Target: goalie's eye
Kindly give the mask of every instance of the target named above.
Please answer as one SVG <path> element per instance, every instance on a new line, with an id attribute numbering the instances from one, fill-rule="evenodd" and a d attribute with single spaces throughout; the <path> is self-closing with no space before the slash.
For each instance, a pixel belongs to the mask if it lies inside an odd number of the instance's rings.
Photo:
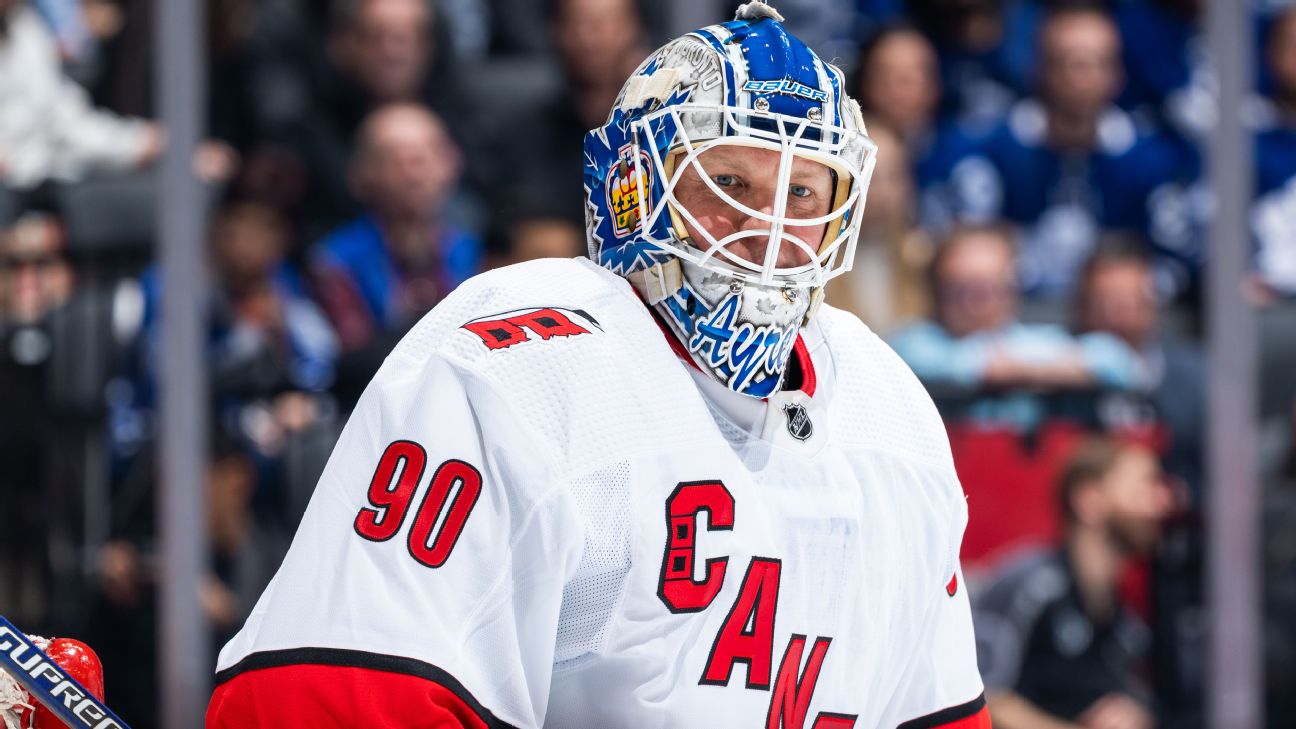
<path id="1" fill-rule="evenodd" d="M 738 180 L 735 175 L 725 174 L 712 175 L 712 179 L 719 187 L 731 187 L 738 184 Z"/>
<path id="2" fill-rule="evenodd" d="M 809 186 L 794 184 L 789 187 L 790 194 L 799 198 L 807 198 L 813 195 L 813 191 Z"/>

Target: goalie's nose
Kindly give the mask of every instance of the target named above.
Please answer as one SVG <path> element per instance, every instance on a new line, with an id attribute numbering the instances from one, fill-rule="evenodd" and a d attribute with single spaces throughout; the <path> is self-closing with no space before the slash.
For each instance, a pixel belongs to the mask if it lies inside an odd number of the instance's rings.
<path id="1" fill-rule="evenodd" d="M 739 218 L 734 229 L 748 236 L 738 239 L 730 249 L 738 256 L 758 266 L 764 266 L 770 246 L 779 246 L 775 265 L 780 268 L 804 266 L 810 262 L 812 256 L 808 246 L 801 245 L 794 239 L 795 229 L 791 226 L 784 226 L 777 240 L 773 239 L 773 225 L 767 220 L 738 211 L 734 211 Z M 774 207 L 772 203 L 755 209 L 762 214 L 773 216 Z"/>

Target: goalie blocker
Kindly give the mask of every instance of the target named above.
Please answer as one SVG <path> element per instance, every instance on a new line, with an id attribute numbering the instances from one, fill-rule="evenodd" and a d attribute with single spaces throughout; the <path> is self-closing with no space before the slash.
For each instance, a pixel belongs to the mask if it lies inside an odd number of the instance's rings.
<path id="1" fill-rule="evenodd" d="M 101 663 L 94 652 L 82 642 L 66 638 L 46 640 L 24 634 L 0 615 L 0 721 L 6 729 L 57 729 L 64 726 L 100 729 L 129 729 L 125 723 L 103 704 L 104 686 Z"/>

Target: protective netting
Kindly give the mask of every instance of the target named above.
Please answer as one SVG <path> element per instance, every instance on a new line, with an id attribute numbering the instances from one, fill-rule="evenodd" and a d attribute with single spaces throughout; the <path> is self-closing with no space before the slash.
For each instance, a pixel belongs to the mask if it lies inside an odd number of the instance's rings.
<path id="1" fill-rule="evenodd" d="M 576 574 L 565 587 L 556 643 L 555 664 L 562 669 L 568 667 L 582 657 L 600 651 L 608 637 L 611 621 L 624 587 L 631 564 L 630 538 L 630 491 L 631 469 L 627 462 L 612 465 L 572 482 L 569 491 L 585 522 L 585 547 L 582 560 Z"/>
<path id="2" fill-rule="evenodd" d="M 19 709 L 34 710 L 35 702 L 16 680 L 4 671 L 0 669 L 0 720 L 3 720 L 5 729 L 30 729 L 22 724 L 18 714 Z M 28 636 L 42 651 L 48 647 L 49 641 L 38 636 Z"/>

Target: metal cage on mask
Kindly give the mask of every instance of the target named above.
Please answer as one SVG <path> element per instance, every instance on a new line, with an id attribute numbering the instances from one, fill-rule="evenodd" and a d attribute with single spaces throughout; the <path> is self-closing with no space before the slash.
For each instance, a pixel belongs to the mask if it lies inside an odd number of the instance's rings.
<path id="1" fill-rule="evenodd" d="M 858 105 L 843 92 L 844 76 L 783 28 L 776 13 L 762 3 L 752 3 L 741 7 L 734 22 L 705 27 L 668 43 L 644 61 L 624 86 L 606 123 L 585 136 L 585 182 L 589 255 L 601 265 L 626 278 L 702 370 L 737 394 L 766 398 L 782 385 L 799 332 L 815 316 L 828 280 L 850 270 L 877 146 L 866 136 Z M 744 171 L 742 183 L 727 193 L 708 172 L 708 164 L 723 170 L 727 160 Z M 811 203 L 789 203 L 789 182 L 807 182 L 823 195 Z M 825 166 L 832 180 L 823 187 L 817 170 L 807 177 L 806 161 Z M 723 147 L 753 147 L 773 154 L 741 155 L 721 153 Z"/>
<path id="2" fill-rule="evenodd" d="M 634 174 L 643 240 L 688 262 L 748 284 L 818 290 L 830 279 L 851 269 L 857 239 L 862 205 L 875 162 L 876 145 L 860 131 L 822 123 L 821 119 L 795 117 L 754 109 L 720 105 L 689 103 L 666 106 L 632 122 L 632 159 L 640 160 L 646 155 L 652 164 L 651 174 Z M 749 206 L 721 188 L 707 172 L 702 157 L 707 151 L 725 145 L 751 147 L 778 152 L 773 201 L 768 212 Z M 676 187 L 691 166 L 713 195 L 743 215 L 767 223 L 769 228 L 740 230 L 718 238 L 675 196 Z M 832 174 L 832 196 L 826 213 L 810 217 L 793 217 L 787 213 L 794 161 L 798 158 L 825 166 Z M 756 263 L 733 252 L 730 247 L 739 240 L 765 238 L 764 259 Z M 795 266 L 778 266 L 779 253 L 783 245 L 793 245 L 808 262 Z M 820 240 L 806 241 L 786 229 L 822 226 L 826 227 Z M 696 245 L 685 228 L 686 220 L 707 245 Z M 657 225 L 662 215 L 670 216 L 670 226 Z M 655 230 L 669 231 L 668 237 L 653 236 Z"/>

